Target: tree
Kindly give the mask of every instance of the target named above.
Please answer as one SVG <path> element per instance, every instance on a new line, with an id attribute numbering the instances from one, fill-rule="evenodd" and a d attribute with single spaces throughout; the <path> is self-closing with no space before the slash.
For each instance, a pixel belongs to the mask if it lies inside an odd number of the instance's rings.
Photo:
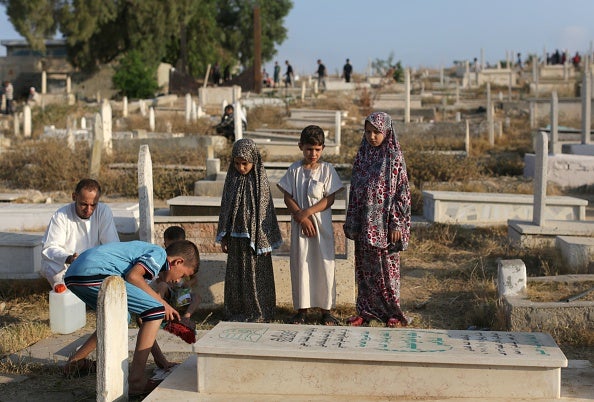
<path id="1" fill-rule="evenodd" d="M 222 45 L 229 53 L 235 55 L 242 66 L 248 66 L 252 64 L 253 56 L 253 13 L 254 1 L 236 0 L 219 0 L 219 11 L 217 19 L 218 25 L 222 27 L 224 33 Z M 270 61 L 276 53 L 275 45 L 283 43 L 287 36 L 287 31 L 283 24 L 284 19 L 291 9 L 293 4 L 291 0 L 254 0 L 259 3 L 261 17 L 262 61 Z"/>
<path id="2" fill-rule="evenodd" d="M 85 70 L 92 70 L 100 64 L 110 62 L 132 50 L 141 52 L 144 60 L 153 63 L 165 61 L 190 72 L 195 76 L 203 74 L 208 64 L 217 61 L 223 65 L 251 65 L 253 58 L 253 29 L 252 12 L 255 1 L 259 3 L 262 23 L 262 60 L 269 61 L 276 53 L 275 46 L 286 39 L 287 31 L 283 26 L 283 20 L 292 7 L 292 0 L 179 0 L 174 1 L 148 0 L 0 0 L 0 4 L 5 4 L 12 23 L 34 48 L 43 49 L 44 39 L 53 36 L 59 30 L 67 41 L 69 60 L 75 66 Z"/>
<path id="3" fill-rule="evenodd" d="M 134 98 L 152 98 L 159 87 L 156 78 L 156 74 L 157 66 L 143 59 L 141 52 L 136 50 L 132 50 L 122 57 L 118 65 L 115 69 L 116 71 L 113 77 L 113 84 L 119 90 L 122 95 Z"/>
<path id="4" fill-rule="evenodd" d="M 43 53 L 45 52 L 45 39 L 53 37 L 57 33 L 58 23 L 56 16 L 60 0 L 29 0 L 25 1 L 5 0 L 0 0 L 0 4 L 4 5 L 9 19 L 16 31 L 26 39 L 30 47 Z"/>

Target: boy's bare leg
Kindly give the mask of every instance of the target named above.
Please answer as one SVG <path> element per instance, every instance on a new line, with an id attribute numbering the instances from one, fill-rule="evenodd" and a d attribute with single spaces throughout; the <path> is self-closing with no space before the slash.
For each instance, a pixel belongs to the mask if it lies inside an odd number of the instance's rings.
<path id="1" fill-rule="evenodd" d="M 147 380 L 145 376 L 144 372 L 149 354 L 155 343 L 156 336 L 162 320 L 155 320 L 153 321 L 147 321 L 143 323 L 139 330 L 128 379 L 130 394 L 144 392 Z"/>
<path id="2" fill-rule="evenodd" d="M 155 362 L 156 366 L 158 367 L 166 370 L 178 364 L 176 363 L 170 362 L 165 356 L 162 352 L 159 345 L 156 339 L 151 349 L 151 353 Z"/>
<path id="3" fill-rule="evenodd" d="M 90 335 L 80 348 L 68 359 L 68 363 L 77 362 L 75 361 L 81 360 L 87 357 L 90 353 L 96 349 L 97 345 L 97 331 Z"/>

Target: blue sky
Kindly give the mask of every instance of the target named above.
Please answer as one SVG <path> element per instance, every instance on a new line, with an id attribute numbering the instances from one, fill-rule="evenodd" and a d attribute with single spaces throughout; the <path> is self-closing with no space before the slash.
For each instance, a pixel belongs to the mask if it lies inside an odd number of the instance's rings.
<path id="1" fill-rule="evenodd" d="M 350 58 L 356 72 L 363 73 L 369 62 L 378 59 L 386 60 L 392 52 L 395 60 L 411 67 L 430 67 L 451 66 L 454 60 L 471 60 L 475 57 L 480 58 L 482 48 L 486 62 L 493 63 L 506 58 L 506 51 L 543 55 L 544 50 L 566 49 L 572 54 L 589 50 L 594 37 L 594 0 L 354 0 L 294 0 L 294 6 L 285 20 L 289 38 L 279 47 L 275 59 L 284 67 L 284 60 L 289 60 L 298 74 L 311 74 L 317 69 L 316 60 L 321 58 L 331 74 L 341 70 L 346 58 Z M 0 7 L 0 39 L 14 39 L 19 38 L 6 16 L 4 7 Z M 272 72 L 272 63 L 266 63 L 266 70 Z M 5 55 L 5 48 L 0 46 L 0 55 Z"/>

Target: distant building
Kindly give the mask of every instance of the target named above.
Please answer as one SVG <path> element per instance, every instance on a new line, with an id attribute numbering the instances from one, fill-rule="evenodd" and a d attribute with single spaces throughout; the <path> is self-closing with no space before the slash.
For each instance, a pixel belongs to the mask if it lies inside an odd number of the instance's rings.
<path id="1" fill-rule="evenodd" d="M 47 93 L 64 92 L 66 84 L 65 77 L 75 71 L 67 60 L 66 39 L 52 39 L 45 42 L 46 50 L 44 54 L 38 51 L 33 51 L 25 40 L 1 40 L 0 44 L 6 48 L 6 57 L 0 57 L 0 81 L 8 80 L 12 82 L 15 92 L 15 99 L 28 97 L 30 87 L 35 87 L 40 94 L 42 87 L 42 71 L 46 71 L 47 77 Z"/>

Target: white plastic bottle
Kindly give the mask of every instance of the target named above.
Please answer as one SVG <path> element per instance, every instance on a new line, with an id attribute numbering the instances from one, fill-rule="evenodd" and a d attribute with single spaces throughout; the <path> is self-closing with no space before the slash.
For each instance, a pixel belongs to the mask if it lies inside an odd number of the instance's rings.
<path id="1" fill-rule="evenodd" d="M 86 324 L 86 307 L 83 301 L 70 291 L 66 287 L 62 282 L 55 285 L 54 290 L 50 291 L 49 298 L 50 322 L 50 328 L 53 333 L 67 334 L 71 333 L 85 326 Z"/>

